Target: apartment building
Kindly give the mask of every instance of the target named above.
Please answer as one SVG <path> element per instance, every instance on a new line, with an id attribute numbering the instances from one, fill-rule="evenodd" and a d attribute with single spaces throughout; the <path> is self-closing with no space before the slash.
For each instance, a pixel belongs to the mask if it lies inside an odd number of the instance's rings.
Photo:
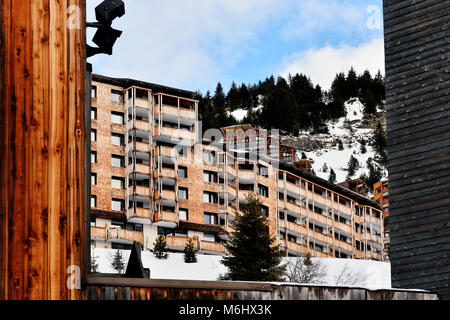
<path id="1" fill-rule="evenodd" d="M 389 186 L 388 177 L 387 177 L 374 184 L 373 188 L 374 192 L 374 201 L 378 203 L 382 207 L 383 211 L 384 219 L 384 250 L 385 260 L 389 260 L 390 240 L 389 215 Z"/>
<path id="2" fill-rule="evenodd" d="M 203 137 L 198 119 L 198 103 L 191 92 L 130 79 L 115 79 L 93 74 L 92 105 L 92 133 L 91 240 L 94 247 L 127 248 L 135 241 L 141 244 L 144 250 L 152 249 L 155 239 L 160 235 L 164 235 L 170 250 L 182 251 L 190 237 L 202 254 L 226 254 L 225 243 L 233 229 L 230 223 L 249 194 L 257 194 L 262 203 L 262 209 L 269 219 L 269 229 L 286 256 L 296 256 L 309 252 L 314 256 L 370 259 L 383 260 L 383 213 L 376 203 L 353 191 L 330 183 L 304 170 L 308 166 L 296 158 L 295 149 L 280 145 L 276 134 L 245 125 L 223 128 Z"/>

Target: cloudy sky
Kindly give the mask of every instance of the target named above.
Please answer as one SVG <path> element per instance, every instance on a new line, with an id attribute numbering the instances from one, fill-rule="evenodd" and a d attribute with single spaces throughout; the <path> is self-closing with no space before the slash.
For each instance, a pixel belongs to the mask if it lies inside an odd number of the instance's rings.
<path id="1" fill-rule="evenodd" d="M 375 74 L 379 69 L 384 74 L 384 55 L 382 21 L 382 0 L 125 0 L 126 15 L 114 21 L 113 27 L 124 32 L 115 45 L 113 56 L 98 55 L 87 60 L 93 64 L 95 73 L 116 77 L 133 78 L 188 90 L 213 91 L 219 81 L 227 91 L 233 81 L 253 84 L 271 75 L 275 76 L 302 73 L 308 75 L 314 83 L 328 89 L 332 80 L 337 72 L 346 71 L 353 65 L 358 73 L 368 69 Z M 87 0 L 88 5 L 87 12 L 89 21 L 95 21 L 94 8 L 103 0 Z M 92 38 L 94 30 L 89 30 L 88 39 Z"/>

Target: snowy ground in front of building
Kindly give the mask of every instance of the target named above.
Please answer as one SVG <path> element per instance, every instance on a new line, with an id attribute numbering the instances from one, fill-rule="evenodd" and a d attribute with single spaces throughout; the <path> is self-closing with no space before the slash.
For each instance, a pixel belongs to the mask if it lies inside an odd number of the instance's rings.
<path id="1" fill-rule="evenodd" d="M 149 268 L 151 273 L 151 278 L 158 279 L 191 280 L 217 280 L 220 274 L 226 273 L 226 268 L 220 261 L 222 256 L 206 255 L 197 255 L 198 262 L 190 264 L 184 262 L 183 253 L 169 253 L 169 258 L 166 260 L 159 260 L 150 252 L 146 251 L 142 253 L 142 261 L 144 268 Z M 354 287 L 364 287 L 370 289 L 391 289 L 390 263 L 368 260 L 346 259 L 320 258 L 313 258 L 320 261 L 325 268 L 327 274 L 324 285 L 337 285 L 335 280 L 345 267 L 347 266 L 352 275 L 358 273 L 366 277 L 364 283 L 360 283 Z M 111 262 L 116 251 L 111 249 L 96 248 L 93 254 L 97 257 L 98 269 L 99 273 L 117 273 L 111 266 Z M 128 261 L 130 250 L 122 250 L 124 260 Z M 283 258 L 285 263 L 292 258 Z"/>

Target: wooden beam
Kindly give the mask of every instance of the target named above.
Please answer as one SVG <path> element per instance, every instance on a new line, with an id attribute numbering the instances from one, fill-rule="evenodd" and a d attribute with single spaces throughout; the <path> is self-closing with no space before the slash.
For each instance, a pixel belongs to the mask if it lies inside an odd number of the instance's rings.
<path id="1" fill-rule="evenodd" d="M 0 145 L 2 152 L 0 159 L 0 299 L 81 299 L 79 284 L 83 282 L 85 263 L 85 152 L 85 74 L 86 70 L 85 39 L 85 0 L 0 0 L 0 16 L 2 21 L 0 36 Z"/>

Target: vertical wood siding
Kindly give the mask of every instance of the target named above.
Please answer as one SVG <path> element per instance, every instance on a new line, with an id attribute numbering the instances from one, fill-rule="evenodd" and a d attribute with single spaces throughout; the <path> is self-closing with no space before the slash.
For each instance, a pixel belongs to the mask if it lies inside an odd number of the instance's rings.
<path id="1" fill-rule="evenodd" d="M 1 33 L 0 38 L 0 155 L 0 299 L 77 299 L 81 297 L 81 290 L 69 290 L 66 283 L 70 275 L 66 273 L 69 266 L 78 266 L 83 277 L 85 266 L 85 195 L 84 191 L 85 179 L 85 50 L 85 0 L 0 0 Z M 80 29 L 67 28 L 74 23 L 79 22 Z M 69 6 L 77 6 L 80 10 L 68 11 Z"/>
<path id="2" fill-rule="evenodd" d="M 389 166 L 391 249 L 392 277 L 394 287 L 411 288 L 421 288 L 436 291 L 444 298 L 450 299 L 450 102 L 449 98 L 450 74 L 450 1 L 434 0 L 417 1 L 413 0 L 384 0 L 386 72 L 386 86 Z"/>

